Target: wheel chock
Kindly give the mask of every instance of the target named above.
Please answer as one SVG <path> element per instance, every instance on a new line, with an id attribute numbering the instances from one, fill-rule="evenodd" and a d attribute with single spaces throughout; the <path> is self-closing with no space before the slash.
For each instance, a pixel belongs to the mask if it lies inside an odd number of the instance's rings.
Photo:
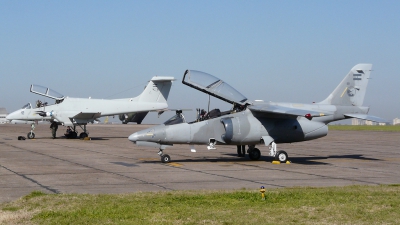
<path id="1" fill-rule="evenodd" d="M 83 138 L 83 140 L 91 140 L 91 138 L 90 137 L 87 137 Z"/>
<path id="2" fill-rule="evenodd" d="M 274 160 L 273 162 L 272 160 L 272 164 L 280 164 L 280 161 L 278 161 Z"/>
<path id="3" fill-rule="evenodd" d="M 286 164 L 291 164 L 291 162 L 290 161 L 286 161 Z"/>

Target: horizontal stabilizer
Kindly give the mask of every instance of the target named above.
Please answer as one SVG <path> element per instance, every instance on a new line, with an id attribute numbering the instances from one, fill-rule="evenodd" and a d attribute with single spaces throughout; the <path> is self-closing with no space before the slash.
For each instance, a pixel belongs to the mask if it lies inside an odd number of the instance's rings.
<path id="1" fill-rule="evenodd" d="M 367 120 L 380 123 L 388 123 L 390 122 L 382 118 L 378 117 L 365 114 L 344 114 L 345 117 L 350 118 L 355 118 L 360 119 Z"/>
<path id="2" fill-rule="evenodd" d="M 174 81 L 177 80 L 173 77 L 166 77 L 162 76 L 158 77 L 156 76 L 152 78 L 151 81 L 166 82 L 170 81 Z"/>
<path id="3" fill-rule="evenodd" d="M 311 117 L 315 117 L 326 116 L 326 114 L 311 110 L 306 110 L 294 108 L 279 106 L 266 104 L 263 104 L 259 105 L 250 106 L 247 108 L 252 111 L 264 113 L 276 114 L 287 115 L 297 116 L 301 116 L 305 117 L 306 115 Z"/>

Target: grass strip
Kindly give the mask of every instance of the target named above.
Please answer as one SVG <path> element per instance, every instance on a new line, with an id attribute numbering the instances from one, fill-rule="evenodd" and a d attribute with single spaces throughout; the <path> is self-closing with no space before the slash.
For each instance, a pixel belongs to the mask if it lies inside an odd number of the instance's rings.
<path id="1" fill-rule="evenodd" d="M 36 191 L 16 201 L 0 205 L 0 224 L 258 224 L 396 224 L 400 224 L 400 185 L 382 185 L 378 186 L 356 186 L 313 188 L 309 187 L 266 189 L 266 200 L 262 200 L 258 190 L 214 191 L 181 191 L 159 192 L 143 192 L 128 194 L 46 194 Z"/>
<path id="2" fill-rule="evenodd" d="M 400 126 L 386 125 L 387 126 L 371 125 L 328 125 L 329 130 L 334 130 L 353 131 L 377 131 L 396 132 L 400 132 Z"/>

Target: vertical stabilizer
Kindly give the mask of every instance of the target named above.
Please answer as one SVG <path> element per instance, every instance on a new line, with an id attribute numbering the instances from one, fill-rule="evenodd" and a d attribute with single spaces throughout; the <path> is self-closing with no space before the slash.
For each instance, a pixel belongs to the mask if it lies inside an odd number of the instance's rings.
<path id="1" fill-rule="evenodd" d="M 358 64 L 354 66 L 342 81 L 336 88 L 324 101 L 320 102 L 320 104 L 327 104 L 349 106 L 362 106 L 372 67 L 372 64 Z"/>
<path id="2" fill-rule="evenodd" d="M 172 81 L 175 80 L 173 77 L 153 77 L 149 82 L 145 89 L 141 94 L 139 97 L 139 101 L 144 102 L 149 102 L 166 103 L 168 98 L 169 93 L 172 85 Z"/>

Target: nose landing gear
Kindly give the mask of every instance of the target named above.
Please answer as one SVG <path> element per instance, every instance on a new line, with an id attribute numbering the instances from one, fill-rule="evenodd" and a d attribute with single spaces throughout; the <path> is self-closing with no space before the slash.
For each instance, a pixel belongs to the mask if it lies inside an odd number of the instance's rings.
<path id="1" fill-rule="evenodd" d="M 269 155 L 274 157 L 275 159 L 276 160 L 282 163 L 286 163 L 288 160 L 288 154 L 284 151 L 283 150 L 277 151 L 277 146 L 275 142 L 272 142 L 271 144 L 270 151 Z"/>
<path id="2" fill-rule="evenodd" d="M 34 139 L 35 137 L 35 133 L 33 132 L 35 128 L 35 125 L 33 124 L 31 124 L 31 131 L 27 134 L 27 138 L 30 139 Z"/>
<path id="3" fill-rule="evenodd" d="M 170 156 L 167 154 L 163 154 L 163 149 L 160 149 L 158 153 L 158 154 L 161 158 L 161 162 L 165 163 L 169 163 L 171 160 Z"/>

